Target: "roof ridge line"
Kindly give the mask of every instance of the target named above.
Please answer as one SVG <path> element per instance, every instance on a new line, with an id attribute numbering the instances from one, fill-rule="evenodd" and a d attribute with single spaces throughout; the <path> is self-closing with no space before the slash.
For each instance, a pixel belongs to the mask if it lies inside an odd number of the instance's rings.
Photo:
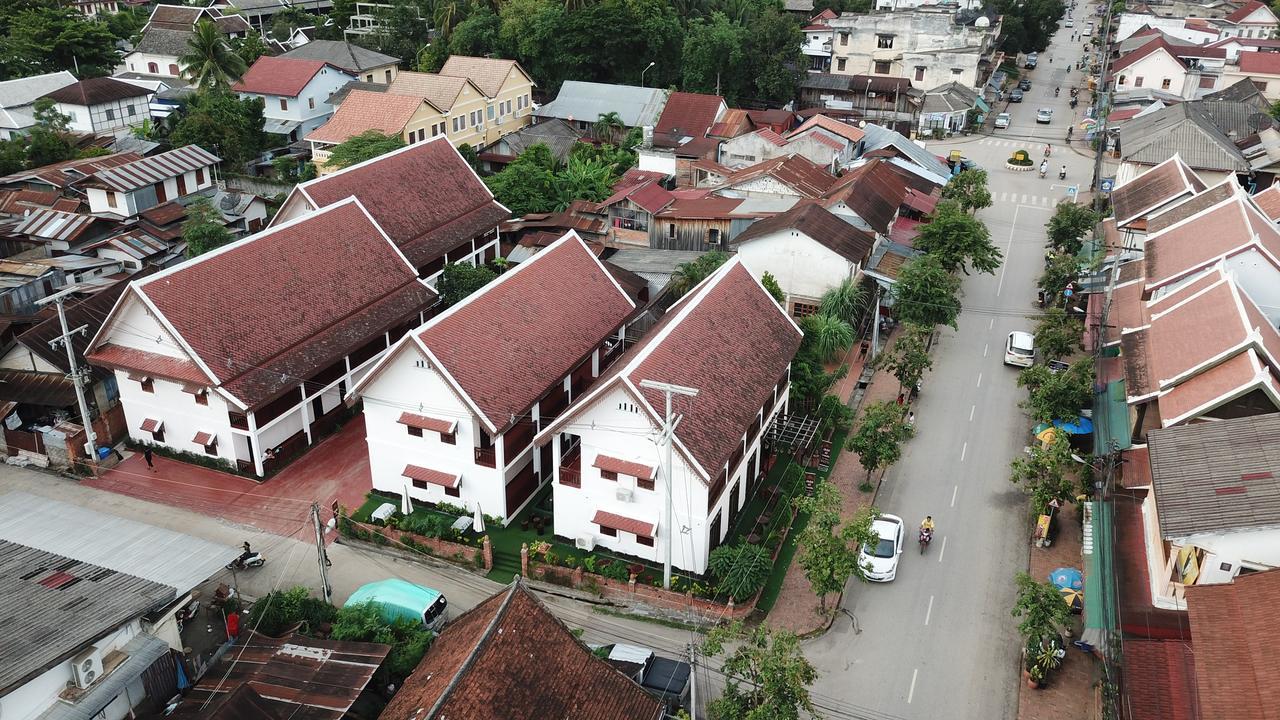
<path id="1" fill-rule="evenodd" d="M 520 585 L 521 578 L 517 574 L 508 588 L 507 595 L 503 599 L 485 631 L 476 642 L 464 663 L 454 675 L 450 682 L 442 692 L 437 700 L 424 716 L 424 720 L 431 718 L 441 709 L 453 690 L 459 685 L 464 675 L 468 673 L 476 661 L 478 652 L 485 642 L 491 637 L 500 620 L 509 608 Z"/>

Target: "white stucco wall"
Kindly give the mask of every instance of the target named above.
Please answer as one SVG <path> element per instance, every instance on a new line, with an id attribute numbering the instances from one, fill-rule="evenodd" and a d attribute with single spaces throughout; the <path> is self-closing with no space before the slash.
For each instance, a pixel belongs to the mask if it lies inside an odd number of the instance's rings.
<path id="1" fill-rule="evenodd" d="M 36 372 L 61 372 L 61 370 L 34 353 L 22 344 L 16 344 L 0 358 L 0 368 Z"/>
<path id="2" fill-rule="evenodd" d="M 1163 51 L 1157 50 L 1115 73 L 1114 89 L 1119 90 L 1151 89 L 1162 90 L 1176 94 L 1182 94 L 1186 72 L 1182 64 Z M 1169 81 L 1168 87 L 1163 86 L 1165 79 Z"/>
<path id="3" fill-rule="evenodd" d="M 337 90 L 356 77 L 352 74 L 327 66 L 315 74 L 297 97 L 289 97 L 248 93 L 238 93 L 243 98 L 261 98 L 264 103 L 264 117 L 270 120 L 298 121 L 302 123 L 294 137 L 301 138 L 320 126 L 334 113 L 334 108 L 327 100 Z M 286 109 L 281 109 L 280 100 L 286 101 Z"/>
<path id="4" fill-rule="evenodd" d="M 7 720 L 32 720 L 59 702 L 58 695 L 73 681 L 71 663 L 69 659 L 50 668 L 40 675 L 12 691 L 0 697 L 0 716 Z M 147 697 L 140 678 L 134 679 L 96 718 L 103 720 L 120 720 L 127 716 L 131 707 L 141 703 Z M 93 643 L 104 654 L 124 647 L 133 637 L 141 632 L 139 622 L 135 619 L 123 625 L 115 631 Z"/>
<path id="5" fill-rule="evenodd" d="M 125 55 L 123 67 L 129 71 L 169 77 L 181 77 L 177 56 L 158 55 L 136 52 Z M 150 63 L 155 63 L 155 70 L 149 69 Z M 173 72 L 176 68 L 179 72 Z"/>
<path id="6" fill-rule="evenodd" d="M 795 230 L 784 230 L 748 241 L 738 246 L 738 254 L 744 266 L 755 278 L 760 279 L 766 271 L 775 277 L 789 301 L 813 301 L 819 299 L 827 290 L 840 284 L 843 280 L 855 277 L 861 268 L 805 234 Z"/>

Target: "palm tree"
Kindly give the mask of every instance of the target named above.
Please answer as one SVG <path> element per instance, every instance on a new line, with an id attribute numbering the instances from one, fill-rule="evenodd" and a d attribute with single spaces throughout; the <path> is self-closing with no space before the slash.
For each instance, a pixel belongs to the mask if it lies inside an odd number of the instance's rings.
<path id="1" fill-rule="evenodd" d="M 442 38 L 447 40 L 450 35 L 459 15 L 459 9 L 457 0 L 443 0 L 435 6 L 434 19 L 435 23 L 441 34 Z"/>
<path id="2" fill-rule="evenodd" d="M 616 138 L 627 128 L 617 112 L 607 112 L 599 115 L 599 119 L 593 124 L 592 133 L 596 140 L 616 145 Z"/>
<path id="3" fill-rule="evenodd" d="M 840 285 L 830 289 L 821 298 L 819 312 L 839 319 L 852 326 L 865 306 L 866 300 L 866 291 L 862 286 L 858 285 L 851 279 L 846 278 Z"/>
<path id="4" fill-rule="evenodd" d="M 804 318 L 802 327 L 814 350 L 824 362 L 834 359 L 842 354 L 852 346 L 854 339 L 854 331 L 850 323 L 839 317 L 821 312 Z"/>
<path id="5" fill-rule="evenodd" d="M 226 87 L 241 77 L 247 68 L 244 60 L 230 48 L 225 37 L 215 24 L 208 20 L 201 20 L 197 25 L 188 45 L 188 51 L 179 58 L 179 63 L 183 76 L 202 89 Z"/>

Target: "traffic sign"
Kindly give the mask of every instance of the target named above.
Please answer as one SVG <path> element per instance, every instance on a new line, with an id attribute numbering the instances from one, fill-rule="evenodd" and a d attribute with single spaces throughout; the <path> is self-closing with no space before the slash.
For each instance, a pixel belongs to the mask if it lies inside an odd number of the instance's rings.
<path id="1" fill-rule="evenodd" d="M 1109 194 L 1114 188 L 1114 178 L 1102 178 L 1100 182 L 1100 188 L 1101 192 Z"/>

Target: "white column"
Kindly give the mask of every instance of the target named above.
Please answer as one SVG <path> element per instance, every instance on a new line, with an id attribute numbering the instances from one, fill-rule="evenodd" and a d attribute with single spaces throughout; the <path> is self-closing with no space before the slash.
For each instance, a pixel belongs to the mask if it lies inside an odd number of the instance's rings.
<path id="1" fill-rule="evenodd" d="M 258 477 L 265 476 L 265 471 L 263 461 L 263 455 L 267 449 L 262 444 L 261 439 L 258 435 L 258 431 L 255 413 L 251 411 L 246 413 L 250 435 L 250 449 L 253 455 L 253 460 L 255 468 L 255 472 Z"/>
<path id="2" fill-rule="evenodd" d="M 299 386 L 302 399 L 300 408 L 303 427 L 303 430 L 306 435 L 308 445 L 312 444 L 313 440 L 310 428 L 311 421 L 309 404 L 307 396 L 305 384 L 300 384 Z"/>

